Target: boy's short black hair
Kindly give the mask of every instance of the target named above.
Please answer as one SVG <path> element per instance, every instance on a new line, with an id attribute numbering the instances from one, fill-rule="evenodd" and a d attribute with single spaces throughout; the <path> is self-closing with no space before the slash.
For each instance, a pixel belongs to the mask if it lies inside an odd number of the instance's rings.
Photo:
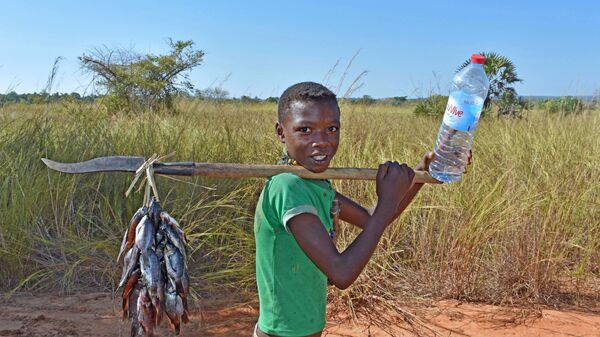
<path id="1" fill-rule="evenodd" d="M 286 89 L 281 96 L 278 103 L 278 121 L 282 122 L 286 114 L 289 112 L 292 102 L 297 101 L 309 101 L 316 102 L 331 101 L 337 105 L 336 95 L 326 87 L 318 83 L 312 82 L 302 82 L 293 85 Z"/>

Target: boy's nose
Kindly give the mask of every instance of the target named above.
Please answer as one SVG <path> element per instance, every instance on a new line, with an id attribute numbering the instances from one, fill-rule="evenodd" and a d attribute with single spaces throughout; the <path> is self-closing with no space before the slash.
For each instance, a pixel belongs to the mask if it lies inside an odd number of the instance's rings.
<path id="1" fill-rule="evenodd" d="M 327 141 L 327 136 L 322 134 L 315 134 L 315 136 L 312 141 L 312 147 L 322 147 L 327 145 L 328 139 Z"/>

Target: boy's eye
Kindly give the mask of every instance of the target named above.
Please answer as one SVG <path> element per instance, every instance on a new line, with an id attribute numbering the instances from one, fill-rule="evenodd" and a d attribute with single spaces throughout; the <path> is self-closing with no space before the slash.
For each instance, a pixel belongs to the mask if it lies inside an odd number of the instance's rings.
<path id="1" fill-rule="evenodd" d="M 299 131 L 303 133 L 308 133 L 310 130 L 310 128 L 306 127 L 301 127 L 300 126 Z"/>
<path id="2" fill-rule="evenodd" d="M 330 128 L 329 126 L 329 131 L 331 132 L 335 132 L 339 131 L 339 127 L 337 126 L 331 126 Z"/>

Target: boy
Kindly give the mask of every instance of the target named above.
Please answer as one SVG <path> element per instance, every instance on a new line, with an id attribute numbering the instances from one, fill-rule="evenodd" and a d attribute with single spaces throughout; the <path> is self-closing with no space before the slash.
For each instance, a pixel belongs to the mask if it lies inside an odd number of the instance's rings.
<path id="1" fill-rule="evenodd" d="M 320 336 L 325 324 L 325 312 L 328 280 L 340 289 L 348 288 L 357 278 L 371 257 L 386 227 L 396 219 L 412 200 L 423 184 L 411 184 L 415 173 L 405 164 L 387 162 L 379 166 L 376 182 L 378 201 L 372 215 L 358 204 L 333 190 L 329 181 L 303 179 L 291 173 L 284 173 L 271 177 L 266 183 L 256 207 L 254 227 L 256 242 L 256 274 L 260 308 L 259 320 L 254 330 L 254 336 L 262 337 L 269 336 Z M 340 128 L 340 112 L 335 95 L 322 85 L 310 81 L 296 84 L 285 90 L 279 101 L 276 128 L 277 135 L 286 148 L 284 159 L 287 164 L 296 164 L 316 173 L 325 171 L 338 148 Z M 332 206 L 335 199 L 339 205 L 339 218 L 364 229 L 344 252 L 338 252 L 332 240 L 334 233 Z M 429 152 L 415 169 L 426 170 L 434 155 Z"/>

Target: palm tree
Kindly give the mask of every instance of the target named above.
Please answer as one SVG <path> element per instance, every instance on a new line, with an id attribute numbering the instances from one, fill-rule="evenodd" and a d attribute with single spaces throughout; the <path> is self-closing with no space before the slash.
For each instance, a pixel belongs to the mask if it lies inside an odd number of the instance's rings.
<path id="1" fill-rule="evenodd" d="M 488 93 L 484 103 L 485 109 L 489 108 L 493 99 L 500 99 L 505 93 L 509 93 L 514 97 L 518 96 L 515 89 L 512 85 L 518 82 L 522 82 L 522 79 L 518 78 L 515 67 L 511 60 L 506 57 L 494 52 L 480 52 L 481 55 L 485 56 L 486 60 L 484 66 L 484 70 L 489 80 L 490 85 Z M 469 65 L 471 61 L 467 60 L 459 67 L 458 72 Z"/>

